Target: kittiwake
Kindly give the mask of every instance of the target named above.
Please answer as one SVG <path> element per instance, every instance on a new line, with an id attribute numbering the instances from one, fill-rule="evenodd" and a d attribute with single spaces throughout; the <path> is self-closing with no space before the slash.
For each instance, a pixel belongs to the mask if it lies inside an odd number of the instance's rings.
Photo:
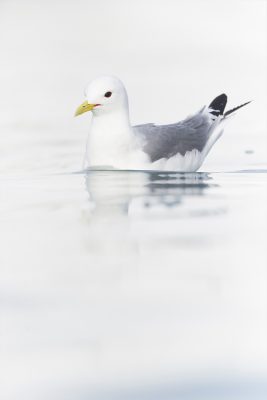
<path id="1" fill-rule="evenodd" d="M 151 170 L 175 171 L 180 172 L 193 172 L 198 170 L 201 166 L 208 153 L 223 132 L 223 123 L 229 115 L 250 102 L 247 102 L 224 113 L 227 100 L 227 96 L 222 94 L 214 99 L 209 106 L 205 106 L 198 112 L 177 123 L 165 125 L 157 125 L 150 123 L 135 126 L 131 126 L 129 116 L 128 98 L 126 90 L 123 84 L 118 78 L 111 76 L 102 76 L 93 80 L 87 87 L 85 93 L 86 101 L 79 106 L 75 115 L 79 115 L 91 110 L 93 115 L 86 150 L 86 167 L 93 168 L 105 168 Z"/>

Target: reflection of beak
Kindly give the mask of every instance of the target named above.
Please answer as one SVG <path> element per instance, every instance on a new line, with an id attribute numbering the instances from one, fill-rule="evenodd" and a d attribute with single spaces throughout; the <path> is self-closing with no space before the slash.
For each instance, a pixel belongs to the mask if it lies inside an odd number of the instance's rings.
<path id="1" fill-rule="evenodd" d="M 76 116 L 80 115 L 88 111 L 91 111 L 94 107 L 98 105 L 99 104 L 90 104 L 86 101 L 80 105 L 77 109 L 75 113 L 75 117 Z"/>

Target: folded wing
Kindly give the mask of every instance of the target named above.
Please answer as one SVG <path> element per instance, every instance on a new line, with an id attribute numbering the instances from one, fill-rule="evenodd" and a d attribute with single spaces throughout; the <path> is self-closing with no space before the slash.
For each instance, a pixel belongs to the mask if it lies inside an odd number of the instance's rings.
<path id="1" fill-rule="evenodd" d="M 184 156 L 186 152 L 191 151 L 195 149 L 201 152 L 204 148 L 210 136 L 212 126 L 215 122 L 209 113 L 204 110 L 193 116 L 189 117 L 182 121 L 174 124 L 166 125 L 162 125 L 148 124 L 135 126 L 134 129 L 135 133 L 143 139 L 143 151 L 150 157 L 151 163 L 162 158 L 170 158 L 179 153 L 180 155 Z"/>
<path id="2" fill-rule="evenodd" d="M 223 118 L 223 114 L 227 101 L 227 96 L 223 94 L 214 99 L 211 104 L 207 107 L 202 108 L 199 112 L 177 123 L 166 125 L 157 125 L 150 123 L 148 124 L 135 126 L 134 130 L 137 135 L 143 139 L 143 150 L 150 158 L 151 162 L 164 158 L 168 159 L 178 154 L 183 156 L 188 152 L 195 150 L 202 152 L 215 128 L 217 127 Z"/>

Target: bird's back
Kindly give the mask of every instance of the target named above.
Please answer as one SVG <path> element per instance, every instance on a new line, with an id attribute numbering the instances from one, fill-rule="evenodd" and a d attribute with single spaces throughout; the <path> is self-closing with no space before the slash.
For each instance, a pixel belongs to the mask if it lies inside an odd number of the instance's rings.
<path id="1" fill-rule="evenodd" d="M 188 152 L 195 150 L 201 153 L 203 151 L 213 129 L 210 129 L 216 125 L 216 121 L 218 117 L 214 118 L 205 108 L 194 115 L 189 117 L 184 120 L 177 123 L 166 125 L 147 124 L 135 126 L 134 129 L 135 133 L 143 140 L 143 151 L 150 157 L 151 163 L 163 158 L 169 159 L 177 154 L 184 156 Z"/>

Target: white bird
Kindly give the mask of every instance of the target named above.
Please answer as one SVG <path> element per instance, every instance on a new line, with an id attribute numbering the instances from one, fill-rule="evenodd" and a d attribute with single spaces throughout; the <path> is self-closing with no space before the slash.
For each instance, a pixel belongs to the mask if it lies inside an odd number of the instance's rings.
<path id="1" fill-rule="evenodd" d="M 126 90 L 123 84 L 118 78 L 110 76 L 102 76 L 92 81 L 86 88 L 86 101 L 78 107 L 75 116 L 91 110 L 93 115 L 86 150 L 87 167 L 148 170 L 158 170 L 184 172 L 193 172 L 199 169 L 211 148 L 223 132 L 223 123 L 228 115 L 250 102 L 246 103 L 224 113 L 227 100 L 227 96 L 223 94 L 215 98 L 208 107 L 204 107 L 198 112 L 177 123 L 166 125 L 156 125 L 152 123 L 141 125 L 131 126 L 129 116 L 128 98 Z"/>

